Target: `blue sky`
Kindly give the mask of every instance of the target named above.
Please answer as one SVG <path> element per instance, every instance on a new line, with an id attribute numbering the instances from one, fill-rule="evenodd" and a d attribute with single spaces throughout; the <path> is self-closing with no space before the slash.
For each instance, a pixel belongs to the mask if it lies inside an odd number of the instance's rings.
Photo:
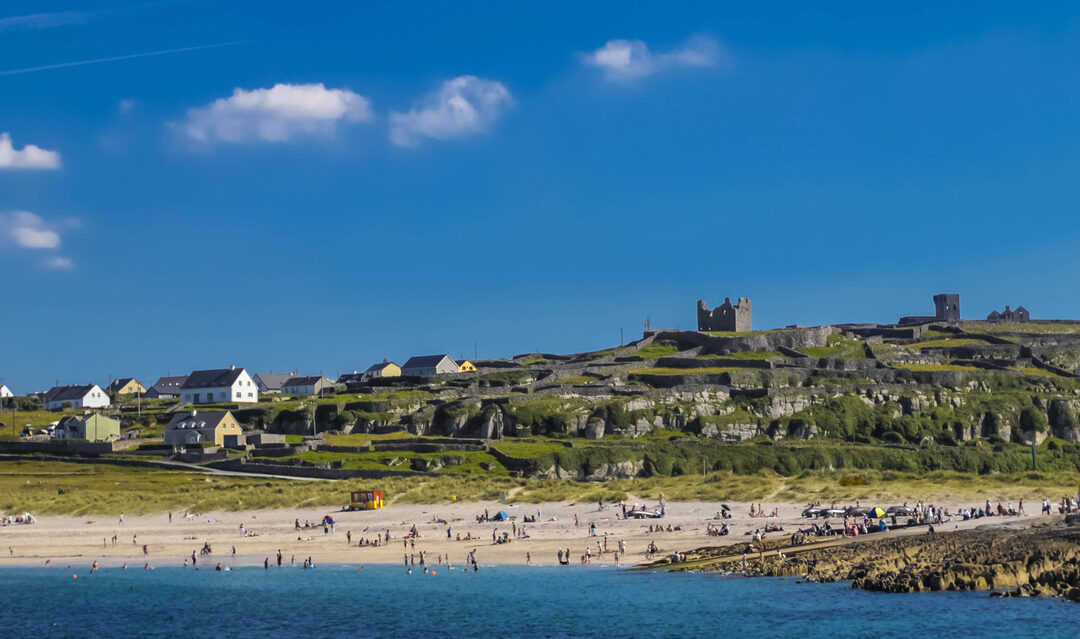
<path id="1" fill-rule="evenodd" d="M 831 2 L 828 10 L 799 3 L 582 3 L 176 2 L 5 2 L 0 12 L 0 164 L 0 377 L 18 392 L 133 375 L 150 384 L 159 375 L 236 364 L 256 372 L 294 370 L 331 376 L 379 361 L 429 353 L 489 357 L 602 348 L 639 335 L 647 316 L 655 327 L 693 328 L 695 300 L 750 296 L 756 327 L 894 319 L 929 311 L 934 292 L 959 292 L 966 317 L 1022 303 L 1038 318 L 1080 317 L 1072 249 L 1077 244 L 1080 12 L 1068 3 L 912 3 L 903 7 Z M 38 70 L 30 69 L 179 49 L 183 51 Z"/>

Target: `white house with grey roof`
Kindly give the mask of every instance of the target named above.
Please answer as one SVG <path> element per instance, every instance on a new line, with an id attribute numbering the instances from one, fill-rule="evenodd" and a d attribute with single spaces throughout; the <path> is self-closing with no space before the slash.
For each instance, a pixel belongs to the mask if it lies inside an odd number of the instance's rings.
<path id="1" fill-rule="evenodd" d="M 87 385 L 71 385 L 54 387 L 45 393 L 43 400 L 45 410 L 59 410 L 69 406 L 73 408 L 105 408 L 110 406 L 111 402 L 107 393 L 95 384 Z"/>
<path id="2" fill-rule="evenodd" d="M 0 384 L 0 399 L 12 398 L 14 395 L 10 389 L 6 385 Z"/>
<path id="3" fill-rule="evenodd" d="M 401 376 L 430 377 L 443 374 L 459 373 L 459 365 L 446 354 L 419 356 L 411 357 L 401 368 Z"/>
<path id="4" fill-rule="evenodd" d="M 332 389 L 335 384 L 325 377 L 321 376 L 304 376 L 292 377 L 283 384 L 282 389 L 285 394 L 298 395 L 318 395 L 325 390 Z"/>
<path id="5" fill-rule="evenodd" d="M 161 398 L 173 398 L 180 399 L 183 385 L 187 381 L 187 376 L 168 376 L 159 378 L 156 383 L 147 390 L 146 397 L 154 399 Z"/>
<path id="6" fill-rule="evenodd" d="M 277 393 L 281 393 L 284 383 L 298 375 L 298 371 L 292 371 L 294 372 L 277 374 L 269 373 L 263 373 L 255 374 L 252 378 L 256 385 L 260 393 L 266 394 Z"/>
<path id="7" fill-rule="evenodd" d="M 204 404 L 224 402 L 247 403 L 258 403 L 259 390 L 245 369 L 234 367 L 227 369 L 218 369 L 194 371 L 188 376 L 181 389 L 181 402 L 189 404 Z"/>

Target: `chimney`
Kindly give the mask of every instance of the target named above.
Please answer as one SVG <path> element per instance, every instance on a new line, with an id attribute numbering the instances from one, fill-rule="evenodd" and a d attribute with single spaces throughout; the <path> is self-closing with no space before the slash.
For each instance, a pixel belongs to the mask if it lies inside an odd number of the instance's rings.
<path id="1" fill-rule="evenodd" d="M 233 364 L 232 366 L 231 364 L 230 370 L 235 370 L 235 364 Z"/>

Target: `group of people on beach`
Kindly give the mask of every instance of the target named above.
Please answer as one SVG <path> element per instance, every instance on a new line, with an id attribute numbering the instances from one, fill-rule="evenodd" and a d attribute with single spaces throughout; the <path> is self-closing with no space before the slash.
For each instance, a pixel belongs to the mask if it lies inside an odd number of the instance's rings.
<path id="1" fill-rule="evenodd" d="M 752 518 L 779 517 L 779 512 L 778 508 L 774 508 L 772 512 L 768 514 L 766 514 L 761 504 L 757 504 L 756 509 L 754 504 L 750 504 L 749 515 Z"/>

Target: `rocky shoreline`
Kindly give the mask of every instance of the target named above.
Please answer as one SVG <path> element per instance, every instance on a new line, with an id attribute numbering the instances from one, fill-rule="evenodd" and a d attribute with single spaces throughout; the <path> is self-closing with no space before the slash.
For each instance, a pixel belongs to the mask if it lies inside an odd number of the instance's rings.
<path id="1" fill-rule="evenodd" d="M 698 550 L 684 555 L 685 561 L 670 558 L 662 562 L 677 571 L 701 570 L 743 573 L 749 576 L 800 577 L 812 582 L 852 581 L 852 587 L 872 591 L 894 593 L 938 591 L 992 591 L 992 596 L 1058 596 L 1080 603 L 1080 525 L 1064 525 L 1060 517 L 1029 528 L 985 528 L 930 534 L 926 533 L 846 541 L 816 540 L 801 546 L 790 546 L 790 538 L 764 540 L 764 549 L 745 555 L 747 543 Z"/>

